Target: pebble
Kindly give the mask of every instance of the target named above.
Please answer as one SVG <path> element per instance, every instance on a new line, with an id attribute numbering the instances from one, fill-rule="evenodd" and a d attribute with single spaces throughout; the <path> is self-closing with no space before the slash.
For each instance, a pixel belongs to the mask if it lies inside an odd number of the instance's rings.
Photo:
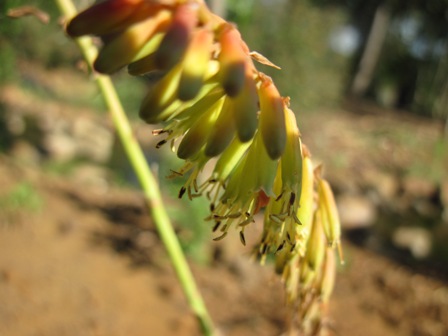
<path id="1" fill-rule="evenodd" d="M 343 195 L 337 198 L 337 204 L 339 212 L 342 227 L 346 229 L 350 229 L 365 228 L 369 227 L 373 225 L 377 219 L 377 210 L 375 205 L 367 198 L 363 196 L 359 195 Z"/>
<path id="2" fill-rule="evenodd" d="M 431 252 L 432 248 L 432 238 L 431 233 L 427 230 L 423 228 L 417 227 L 399 227 L 394 231 L 392 238 L 393 243 L 398 247 L 407 249 L 411 252 L 414 258 L 419 259 L 423 259 L 429 256 Z"/>

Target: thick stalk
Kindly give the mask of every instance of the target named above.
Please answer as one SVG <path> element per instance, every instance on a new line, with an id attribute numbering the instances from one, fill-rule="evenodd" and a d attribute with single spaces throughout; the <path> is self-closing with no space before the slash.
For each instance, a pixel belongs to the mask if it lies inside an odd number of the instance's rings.
<path id="1" fill-rule="evenodd" d="M 204 334 L 208 336 L 213 334 L 213 325 L 203 300 L 194 279 L 164 206 L 158 185 L 150 170 L 145 157 L 134 135 L 131 127 L 114 87 L 110 77 L 98 74 L 95 74 L 95 80 L 104 98 L 114 124 L 116 131 L 131 165 L 135 172 L 147 201 L 154 222 L 167 251 L 187 299 L 200 324 Z M 92 65 L 98 52 L 96 48 L 89 37 L 75 39 L 84 56 L 91 70 L 92 70 Z M 55 0 L 61 11 L 68 18 L 75 16 L 77 12 L 71 0 Z"/>

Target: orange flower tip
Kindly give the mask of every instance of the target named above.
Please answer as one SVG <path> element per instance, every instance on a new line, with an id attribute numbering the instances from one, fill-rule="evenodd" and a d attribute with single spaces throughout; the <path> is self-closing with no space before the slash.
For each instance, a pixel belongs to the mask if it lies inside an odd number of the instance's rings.
<path id="1" fill-rule="evenodd" d="M 229 96 L 234 97 L 239 93 L 244 85 L 248 56 L 243 48 L 243 43 L 240 35 L 237 29 L 230 25 L 225 25 L 221 30 L 219 38 L 221 49 L 218 59 L 221 66 L 221 76 L 220 80 L 223 87 Z"/>
<path id="2" fill-rule="evenodd" d="M 102 35 L 107 33 L 117 25 L 119 24 L 135 12 L 137 6 L 143 2 L 143 0 L 108 0 L 92 6 L 83 11 L 73 18 L 68 24 L 66 30 L 69 36 L 78 37 L 89 34 L 98 35 Z"/>

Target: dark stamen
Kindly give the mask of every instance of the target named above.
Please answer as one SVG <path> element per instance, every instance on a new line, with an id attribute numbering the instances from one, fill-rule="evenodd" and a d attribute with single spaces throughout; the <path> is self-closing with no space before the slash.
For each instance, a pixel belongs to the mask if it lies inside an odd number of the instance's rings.
<path id="1" fill-rule="evenodd" d="M 246 245 L 246 243 L 243 231 L 240 231 L 240 238 L 241 242 L 245 247 Z"/>
<path id="2" fill-rule="evenodd" d="M 162 147 L 163 145 L 167 143 L 167 140 L 162 140 L 156 144 L 156 149 L 158 149 Z"/>
<path id="3" fill-rule="evenodd" d="M 221 223 L 221 221 L 217 221 L 212 230 L 212 232 L 216 232 L 219 227 Z"/>
<path id="4" fill-rule="evenodd" d="M 291 206 L 294 204 L 296 195 L 294 194 L 296 193 L 291 193 L 289 203 Z"/>
<path id="5" fill-rule="evenodd" d="M 223 239 L 227 234 L 227 232 L 225 232 L 220 236 L 212 239 L 215 241 L 218 241 Z"/>
<path id="6" fill-rule="evenodd" d="M 278 247 L 275 253 L 276 253 L 282 250 L 285 244 L 285 241 L 283 241 Z"/>
<path id="7" fill-rule="evenodd" d="M 275 200 L 275 201 L 279 201 L 283 195 L 283 192 L 281 193 L 280 194 Z"/>
<path id="8" fill-rule="evenodd" d="M 185 187 L 181 187 L 181 188 L 179 192 L 178 198 L 181 199 L 185 193 L 186 192 L 186 188 Z"/>
<path id="9" fill-rule="evenodd" d="M 263 244 L 262 250 L 262 254 L 265 255 L 268 249 L 268 245 L 267 244 Z"/>

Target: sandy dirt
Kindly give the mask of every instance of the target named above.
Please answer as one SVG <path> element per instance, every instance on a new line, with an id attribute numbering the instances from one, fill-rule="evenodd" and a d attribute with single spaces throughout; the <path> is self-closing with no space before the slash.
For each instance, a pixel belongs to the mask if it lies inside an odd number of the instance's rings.
<path id="1" fill-rule="evenodd" d="M 135 191 L 115 189 L 107 191 L 84 187 L 61 178 L 47 177 L 36 171 L 17 164 L 3 156 L 0 161 L 0 195 L 5 195 L 18 183 L 29 183 L 44 201 L 39 211 L 26 210 L 0 213 L 0 335 L 11 336 L 43 335 L 47 336 L 104 335 L 198 335 L 199 331 L 152 224 L 146 212 L 141 196 Z M 344 242 L 347 264 L 339 272 L 328 324 L 334 335 L 374 336 L 379 335 L 448 335 L 448 287 L 446 283 L 424 276 L 384 258 Z M 249 251 L 241 246 L 236 235 L 224 243 L 232 252 L 220 257 L 218 252 L 214 261 L 208 266 L 191 264 L 213 318 L 222 335 L 280 335 L 286 331 L 287 320 L 281 285 L 269 267 L 261 267 L 250 262 L 247 256 Z M 213 242 L 211 248 L 219 252 L 221 243 Z"/>

